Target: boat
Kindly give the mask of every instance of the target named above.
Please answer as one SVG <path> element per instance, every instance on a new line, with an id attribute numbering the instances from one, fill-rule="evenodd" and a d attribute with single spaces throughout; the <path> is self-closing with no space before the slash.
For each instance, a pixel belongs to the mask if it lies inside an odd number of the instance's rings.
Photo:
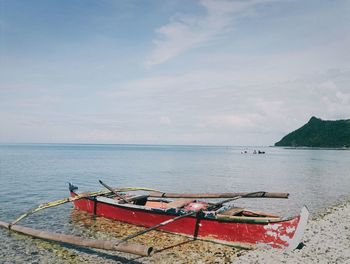
<path id="1" fill-rule="evenodd" d="M 308 209 L 304 206 L 298 216 L 284 218 L 276 215 L 248 210 L 244 208 L 236 207 L 228 202 L 240 198 L 248 197 L 265 197 L 282 198 L 279 194 L 262 192 L 248 193 L 239 195 L 224 194 L 220 196 L 211 194 L 206 195 L 194 194 L 181 195 L 161 193 L 134 194 L 126 192 L 105 192 L 95 196 L 84 196 L 84 193 L 77 193 L 78 187 L 70 184 L 70 193 L 74 208 L 94 215 L 149 228 L 148 230 L 156 230 L 182 235 L 193 238 L 243 248 L 255 248 L 259 246 L 278 248 L 295 249 L 299 244 L 305 229 L 309 214 Z M 230 197 L 232 198 L 222 202 L 214 203 L 196 199 L 193 197 L 216 198 Z M 168 197 L 181 197 L 172 200 Z M 266 196 L 259 196 L 258 193 L 264 194 Z M 84 198 L 77 199 L 80 196 Z"/>

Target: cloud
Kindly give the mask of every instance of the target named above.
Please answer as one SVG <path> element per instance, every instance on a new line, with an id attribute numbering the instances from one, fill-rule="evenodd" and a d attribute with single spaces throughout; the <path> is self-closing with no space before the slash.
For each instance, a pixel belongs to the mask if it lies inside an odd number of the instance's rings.
<path id="1" fill-rule="evenodd" d="M 143 115 L 134 117 L 133 122 L 141 122 L 138 118 L 144 119 L 144 114 L 148 113 L 147 120 L 153 123 L 154 129 L 163 129 L 169 120 L 172 129 L 179 131 L 192 131 L 197 134 L 199 130 L 212 133 L 231 134 L 236 132 L 252 133 L 258 131 L 262 133 L 270 133 L 270 137 L 276 140 L 284 133 L 292 130 L 303 124 L 313 115 L 326 119 L 346 118 L 350 115 L 349 92 L 347 85 L 349 81 L 349 71 L 337 69 L 323 71 L 316 73 L 306 73 L 302 67 L 303 75 L 297 74 L 290 76 L 284 73 L 293 71 L 288 67 L 284 67 L 280 62 L 284 58 L 273 59 L 272 64 L 279 65 L 280 71 L 275 71 L 275 78 L 269 78 L 271 70 L 266 70 L 266 66 L 255 74 L 251 74 L 251 71 L 243 69 L 236 71 L 232 70 L 216 72 L 198 69 L 180 74 L 168 75 L 158 75 L 137 79 L 121 84 L 118 89 L 106 95 L 106 101 L 111 100 L 114 105 L 118 101 L 122 110 L 132 107 Z M 260 60 L 256 60 L 258 67 L 265 61 L 265 56 Z M 180 132 L 175 136 L 180 138 Z"/>
<path id="2" fill-rule="evenodd" d="M 334 118 L 349 118 L 350 112 L 350 92 L 346 91 L 344 87 L 342 87 L 341 82 L 335 82 L 338 80 L 326 80 L 316 84 L 314 90 L 314 94 L 315 98 L 320 97 L 320 102 L 323 105 L 322 112 L 327 119 L 329 117 Z"/>
<path id="3" fill-rule="evenodd" d="M 251 9 L 259 3 L 267 2 L 272 0 L 231 1 L 225 0 L 203 0 L 198 3 L 207 10 L 204 16 L 179 14 L 171 18 L 170 22 L 156 30 L 157 38 L 153 40 L 155 47 L 153 51 L 145 63 L 148 67 L 163 63 L 189 50 L 208 44 L 224 34 L 227 30 L 232 29 L 234 20 L 237 16 Z"/>
<path id="4" fill-rule="evenodd" d="M 160 124 L 169 125 L 172 123 L 170 118 L 167 116 L 161 116 L 160 119 Z"/>
<path id="5" fill-rule="evenodd" d="M 350 93 L 345 92 L 341 91 L 334 81 L 328 80 L 326 81 L 321 83 L 317 85 L 318 91 L 322 93 L 322 97 L 323 101 L 328 103 L 329 104 L 341 105 L 345 105 L 349 104 L 350 100 Z"/>
<path id="6" fill-rule="evenodd" d="M 137 34 L 141 29 L 145 33 L 155 29 L 148 27 L 163 17 L 157 8 L 147 9 L 153 17 L 152 23 L 145 23 L 145 17 L 138 12 L 129 17 L 138 25 L 137 33 L 128 26 L 129 39 L 111 24 L 114 34 L 103 31 L 107 40 L 90 42 L 77 53 L 70 57 L 70 47 L 76 48 L 78 44 L 65 43 L 63 50 L 48 57 L 46 50 L 43 54 L 37 54 L 37 48 L 14 54 L 4 52 L 0 88 L 0 121 L 2 125 L 0 132 L 0 141 L 80 142 L 174 144 L 271 144 L 303 124 L 313 115 L 326 119 L 350 118 L 350 52 L 349 22 L 345 7 L 340 4 L 319 5 L 315 2 L 304 6 L 302 2 L 284 1 L 268 6 L 263 4 L 269 1 L 222 1 L 204 0 L 198 2 L 202 12 L 190 13 L 176 13 L 176 9 L 170 11 L 175 15 L 155 31 L 153 50 L 145 55 L 145 47 L 150 43 L 147 34 Z M 139 68 L 148 54 L 147 66 L 161 65 L 151 69 Z M 182 55 L 180 63 L 164 63 Z M 80 57 L 92 51 L 96 51 L 94 56 Z M 102 32 L 91 32 L 98 37 Z"/>
<path id="7" fill-rule="evenodd" d="M 249 129 L 255 127 L 257 122 L 256 121 L 260 116 L 256 114 L 244 114 L 240 115 L 234 114 L 236 115 L 224 115 L 210 116 L 206 119 L 208 119 L 207 123 L 209 126 L 213 126 L 217 128 L 228 127 Z"/>

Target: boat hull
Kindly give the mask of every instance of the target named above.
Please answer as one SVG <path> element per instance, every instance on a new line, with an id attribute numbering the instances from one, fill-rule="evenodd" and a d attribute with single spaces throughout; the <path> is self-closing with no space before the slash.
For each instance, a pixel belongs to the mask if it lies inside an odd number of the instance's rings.
<path id="1" fill-rule="evenodd" d="M 188 236 L 221 243 L 248 248 L 254 247 L 259 244 L 268 245 L 275 248 L 290 247 L 296 247 L 299 243 L 300 237 L 295 236 L 303 232 L 300 227 L 305 228 L 304 224 L 300 225 L 301 222 L 307 221 L 308 213 L 302 214 L 290 219 L 281 221 L 275 221 L 272 223 L 246 223 L 239 221 L 211 219 L 200 217 L 190 216 L 182 218 L 167 225 L 160 227 L 159 230 Z M 140 226 L 149 227 L 156 225 L 164 221 L 174 218 L 176 215 L 143 208 L 131 207 L 126 204 L 114 204 L 90 198 L 84 198 L 73 202 L 75 208 L 87 212 L 91 214 Z M 70 195 L 74 196 L 76 195 L 73 191 Z"/>

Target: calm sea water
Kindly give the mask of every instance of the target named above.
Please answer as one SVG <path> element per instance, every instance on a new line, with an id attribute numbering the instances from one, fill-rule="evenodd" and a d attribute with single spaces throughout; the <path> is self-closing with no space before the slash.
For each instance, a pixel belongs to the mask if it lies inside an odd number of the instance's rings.
<path id="1" fill-rule="evenodd" d="M 261 209 L 285 215 L 294 215 L 305 203 L 313 213 L 350 196 L 350 151 L 335 150 L 293 149 L 274 148 L 189 146 L 111 145 L 35 144 L 37 145 L 23 144 L 19 145 L 0 145 L 0 220 L 9 221 L 35 205 L 68 196 L 67 182 L 74 182 L 82 192 L 102 189 L 97 180 L 101 179 L 112 186 L 119 187 L 133 186 L 155 188 L 163 191 L 186 192 L 208 192 L 265 191 L 290 192 L 289 200 L 273 199 L 249 199 L 237 201 L 238 206 L 246 206 L 253 209 Z M 67 263 L 67 260 L 54 250 L 50 250 L 27 237 L 10 234 L 5 230 L 0 230 L 0 262 L 8 263 L 37 262 Z M 90 231 L 71 220 L 72 205 L 64 205 L 32 216 L 22 223 L 26 225 L 56 231 L 75 233 Z M 254 149 L 266 151 L 264 155 L 251 154 Z M 248 154 L 240 154 L 246 150 Z"/>

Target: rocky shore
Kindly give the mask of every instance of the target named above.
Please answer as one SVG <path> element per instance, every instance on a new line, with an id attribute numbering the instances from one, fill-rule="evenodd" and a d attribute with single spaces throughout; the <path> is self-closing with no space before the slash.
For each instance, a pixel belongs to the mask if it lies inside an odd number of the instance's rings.
<path id="1" fill-rule="evenodd" d="M 286 252 L 282 250 L 260 249 L 245 252 L 233 262 L 234 264 L 253 263 L 304 263 L 334 263 L 341 264 L 350 263 L 350 201 L 347 201 L 327 209 L 322 213 L 309 221 L 305 232 L 303 238 L 304 247 L 299 250 L 295 250 L 291 252 Z"/>

